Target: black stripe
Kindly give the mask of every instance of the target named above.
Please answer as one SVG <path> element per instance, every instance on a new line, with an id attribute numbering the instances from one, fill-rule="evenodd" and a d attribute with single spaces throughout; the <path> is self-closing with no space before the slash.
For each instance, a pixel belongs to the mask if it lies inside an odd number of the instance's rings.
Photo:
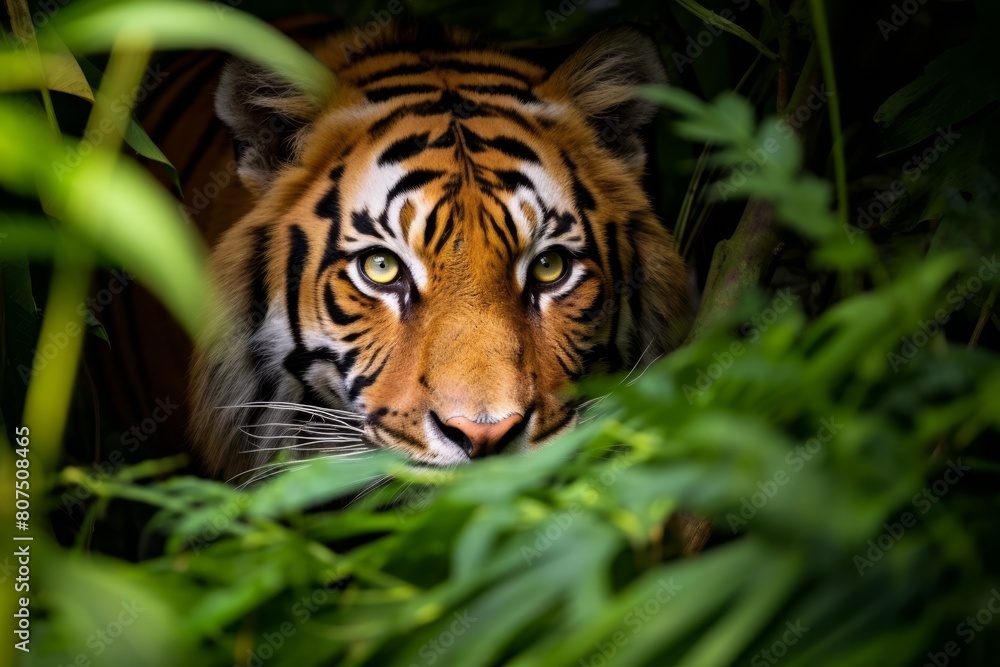
<path id="1" fill-rule="evenodd" d="M 452 234 L 454 230 L 454 211 L 446 223 L 444 229 L 435 246 L 435 253 L 440 253 L 442 250 L 445 244 Z"/>
<path id="2" fill-rule="evenodd" d="M 266 268 L 270 246 L 270 233 L 268 227 L 260 226 L 253 228 L 251 233 L 253 237 L 253 249 L 244 269 L 244 274 L 251 276 L 250 291 L 250 302 L 248 306 L 247 317 L 249 321 L 255 323 L 252 329 L 255 333 L 265 318 L 269 302 L 266 286 Z"/>
<path id="3" fill-rule="evenodd" d="M 205 155 L 212 143 L 218 139 L 220 134 L 224 128 L 221 120 L 213 116 L 213 117 L 197 141 L 191 154 L 191 159 L 185 163 L 178 175 L 182 187 L 188 184 L 194 170 L 199 166 L 201 156 Z"/>
<path id="4" fill-rule="evenodd" d="M 608 346 L 602 343 L 594 345 L 584 356 L 583 365 L 586 367 L 590 367 L 606 360 L 608 355 Z"/>
<path id="5" fill-rule="evenodd" d="M 387 131 L 401 118 L 415 112 L 419 107 L 412 105 L 404 105 L 399 107 L 373 123 L 368 129 L 367 134 L 375 139 L 379 138 Z"/>
<path id="6" fill-rule="evenodd" d="M 538 155 L 532 149 L 522 142 L 510 137 L 498 136 L 491 139 L 486 139 L 483 143 L 512 157 L 536 164 L 540 162 Z"/>
<path id="7" fill-rule="evenodd" d="M 305 385 L 304 376 L 315 361 L 326 361 L 336 364 L 338 360 L 334 351 L 326 347 L 321 347 L 311 351 L 303 346 L 298 346 L 284 358 L 283 367 L 298 380 Z"/>
<path id="8" fill-rule="evenodd" d="M 513 253 L 512 247 L 505 233 L 501 229 L 495 220 L 493 216 L 481 211 L 481 218 L 488 218 L 491 226 L 496 235 L 502 242 L 507 252 L 508 256 L 512 255 Z"/>
<path id="9" fill-rule="evenodd" d="M 358 348 L 352 348 L 343 354 L 335 356 L 334 363 L 341 376 L 346 378 L 356 364 L 359 353 Z"/>
<path id="10" fill-rule="evenodd" d="M 388 210 L 384 210 L 379 216 L 378 221 L 380 225 L 385 231 L 387 237 L 395 238 L 396 235 L 389 225 L 388 214 Z"/>
<path id="11" fill-rule="evenodd" d="M 507 206 L 501 205 L 504 212 L 504 221 L 508 231 L 514 244 L 517 245 L 519 241 L 518 231 L 511 214 Z"/>
<path id="12" fill-rule="evenodd" d="M 535 189 L 533 182 L 521 172 L 516 170 L 499 170 L 494 172 L 497 178 L 500 182 L 500 186 L 505 190 L 511 191 L 515 191 L 520 187 L 525 187 L 534 193 Z"/>
<path id="13" fill-rule="evenodd" d="M 390 355 L 388 353 L 380 366 L 369 375 L 360 375 L 354 378 L 349 389 L 348 396 L 349 400 L 354 401 L 364 389 L 373 384 L 377 379 L 384 369 Z"/>
<path id="14" fill-rule="evenodd" d="M 433 238 L 437 228 L 437 218 L 441 201 L 438 201 L 430 212 L 425 222 L 424 237 L 424 246 L 427 247 Z"/>
<path id="15" fill-rule="evenodd" d="M 445 148 L 455 146 L 455 132 L 452 126 L 442 134 L 442 135 L 428 145 L 432 148 Z"/>
<path id="16" fill-rule="evenodd" d="M 325 288 L 324 293 L 324 303 L 331 320 L 336 324 L 340 326 L 346 326 L 362 318 L 361 315 L 348 315 L 337 304 L 331 287 L 328 283 Z"/>
<path id="17" fill-rule="evenodd" d="M 409 64 L 400 65 L 378 72 L 372 74 L 365 78 L 357 80 L 354 85 L 359 88 L 365 87 L 377 81 L 396 76 L 418 74 L 426 73 L 430 70 L 430 66 L 424 63 Z"/>
<path id="18" fill-rule="evenodd" d="M 386 199 L 387 204 L 395 199 L 400 194 L 418 189 L 429 183 L 443 174 L 442 171 L 420 169 L 412 171 L 401 178 L 391 189 Z"/>
<path id="19" fill-rule="evenodd" d="M 428 143 L 429 133 L 426 132 L 418 135 L 412 135 L 394 142 L 380 155 L 377 162 L 381 166 L 398 163 L 420 153 L 426 148 Z"/>
<path id="20" fill-rule="evenodd" d="M 527 132 L 533 135 L 537 133 L 537 128 L 533 122 L 517 110 L 496 105 L 483 103 L 479 106 L 480 112 L 478 115 L 484 116 L 501 117 L 514 123 Z"/>
<path id="21" fill-rule="evenodd" d="M 553 426 L 548 428 L 544 431 L 535 437 L 535 442 L 543 440 L 562 429 L 574 418 L 576 412 L 572 411 L 567 412 L 566 416 L 563 418 Z"/>
<path id="22" fill-rule="evenodd" d="M 559 353 L 566 359 L 573 361 L 574 363 L 578 363 L 581 355 L 572 353 L 575 346 L 570 345 L 568 350 L 565 341 L 560 340 L 556 342 L 556 347 Z M 565 339 L 566 335 L 561 338 Z"/>
<path id="23" fill-rule="evenodd" d="M 420 449 L 421 450 L 426 448 L 425 444 L 405 433 L 379 423 L 377 428 L 391 435 L 398 440 L 405 442 L 416 449 Z"/>
<path id="24" fill-rule="evenodd" d="M 578 209 L 582 211 L 587 210 L 596 210 L 596 202 L 593 196 L 589 190 L 581 181 L 577 175 L 575 169 L 571 171 L 571 177 L 574 201 Z"/>
<path id="25" fill-rule="evenodd" d="M 455 71 L 462 73 L 493 74 L 505 76 L 516 79 L 520 81 L 527 82 L 524 74 L 515 70 L 498 65 L 478 64 L 457 60 L 445 60 L 437 63 L 438 67 Z"/>
<path id="26" fill-rule="evenodd" d="M 484 142 L 483 138 L 468 127 L 463 125 L 459 125 L 459 131 L 462 137 L 463 143 L 468 151 L 475 153 L 482 152 L 484 149 Z"/>
<path id="27" fill-rule="evenodd" d="M 586 354 L 586 349 L 582 348 L 577 342 L 575 342 L 569 333 L 564 333 L 562 337 L 565 345 L 573 352 L 572 356 L 578 359 L 582 358 Z"/>
<path id="28" fill-rule="evenodd" d="M 218 75 L 219 60 L 214 63 L 206 59 L 203 69 L 194 76 L 192 80 L 182 87 L 174 87 L 170 92 L 176 95 L 161 115 L 161 120 L 158 125 L 149 132 L 150 137 L 157 146 L 162 146 L 168 133 L 178 125 L 174 120 L 181 116 L 192 107 L 192 97 L 198 93 L 202 93 L 205 86 L 212 78 Z M 201 155 L 194 154 L 191 159 L 199 160 Z"/>
<path id="29" fill-rule="evenodd" d="M 460 119 L 466 119 L 474 117 L 502 117 L 516 124 L 527 132 L 533 133 L 537 131 L 535 125 L 522 114 L 512 109 L 490 104 L 479 104 L 451 91 L 444 91 L 438 101 L 429 101 L 416 104 L 402 104 L 369 126 L 368 133 L 373 139 L 378 139 L 402 118 L 413 115 L 424 117 L 443 115 L 451 115 Z"/>
<path id="30" fill-rule="evenodd" d="M 353 342 L 365 334 L 369 333 L 370 329 L 365 329 L 360 331 L 354 332 L 340 338 L 340 342 L 348 343 Z"/>
<path id="31" fill-rule="evenodd" d="M 477 94 L 488 95 L 499 95 L 510 96 L 515 98 L 522 103 L 531 103 L 539 101 L 529 89 L 505 84 L 492 86 L 488 85 L 460 85 L 458 89 L 469 91 Z"/>
<path id="32" fill-rule="evenodd" d="M 449 115 L 453 114 L 461 117 L 460 112 L 468 108 L 475 109 L 476 105 L 471 101 L 454 94 L 453 92 L 445 90 L 437 101 L 427 101 L 415 104 L 404 104 L 397 107 L 391 112 L 382 118 L 374 122 L 369 128 L 368 132 L 373 138 L 378 139 L 403 117 L 414 115 L 419 116 Z"/>
<path id="33" fill-rule="evenodd" d="M 617 235 L 619 227 L 614 223 L 609 223 L 606 227 L 606 234 L 608 250 L 608 262 L 611 270 L 612 288 L 616 294 L 614 307 L 612 311 L 609 345 L 610 349 L 609 361 L 612 373 L 621 367 L 621 357 L 617 342 L 617 337 L 620 319 L 620 294 L 622 275 L 622 268 Z"/>
<path id="34" fill-rule="evenodd" d="M 400 84 L 402 85 L 390 86 L 366 91 L 365 95 L 368 100 L 374 102 L 382 102 L 400 96 L 436 92 L 441 90 L 439 87 L 425 84 Z"/>
<path id="35" fill-rule="evenodd" d="M 341 216 L 339 180 L 343 170 L 343 166 L 339 166 L 330 171 L 330 178 L 336 183 L 315 206 L 315 213 L 318 217 L 329 219 L 331 223 L 327 236 L 326 244 L 319 270 L 320 275 L 328 266 L 333 264 L 340 258 L 339 241 Z"/>
<path id="36" fill-rule="evenodd" d="M 335 222 L 339 222 L 340 216 L 339 181 L 343 171 L 343 166 L 337 166 L 330 171 L 329 177 L 334 183 L 333 187 L 320 199 L 315 208 L 315 214 L 319 217 L 331 220 Z"/>
<path id="37" fill-rule="evenodd" d="M 584 233 L 584 255 L 599 265 L 603 265 L 599 247 L 596 242 L 596 238 L 593 229 L 592 224 L 587 214 L 581 211 L 579 218 L 580 224 Z"/>
<path id="38" fill-rule="evenodd" d="M 563 370 L 565 374 L 570 380 L 574 380 L 578 378 L 580 374 L 577 372 L 569 368 L 560 355 L 556 354 L 556 358 L 559 364 Z"/>
<path id="39" fill-rule="evenodd" d="M 572 318 L 575 322 L 583 324 L 593 324 L 602 310 L 605 297 L 604 292 L 604 288 L 602 287 L 591 304 L 586 307 L 579 315 Z"/>
<path id="40" fill-rule="evenodd" d="M 356 211 L 351 213 L 351 221 L 354 228 L 359 234 L 364 234 L 374 236 L 383 239 L 382 234 L 375 228 L 373 219 L 367 211 Z"/>
<path id="41" fill-rule="evenodd" d="M 564 301 L 576 296 L 577 294 L 575 290 L 569 290 L 558 295 L 552 298 L 557 303 L 563 303 Z M 580 277 L 577 284 L 579 285 L 594 277 L 594 273 L 586 268 L 581 271 Z"/>
<path id="42" fill-rule="evenodd" d="M 557 218 L 558 222 L 552 233 L 553 236 L 559 236 L 571 230 L 571 229 L 576 222 L 576 218 L 572 214 L 567 212 L 561 215 L 554 215 L 553 217 Z"/>
<path id="43" fill-rule="evenodd" d="M 292 225 L 290 229 L 291 241 L 289 254 L 286 267 L 286 308 L 293 339 L 297 345 L 301 343 L 301 326 L 299 320 L 299 294 L 303 272 L 308 258 L 308 241 L 306 235 L 298 225 Z"/>
<path id="44" fill-rule="evenodd" d="M 436 101 L 426 103 L 414 112 L 418 115 L 427 116 L 446 114 L 451 114 L 461 118 L 483 115 L 478 112 L 479 105 L 472 100 L 459 94 L 451 89 L 446 89 Z"/>

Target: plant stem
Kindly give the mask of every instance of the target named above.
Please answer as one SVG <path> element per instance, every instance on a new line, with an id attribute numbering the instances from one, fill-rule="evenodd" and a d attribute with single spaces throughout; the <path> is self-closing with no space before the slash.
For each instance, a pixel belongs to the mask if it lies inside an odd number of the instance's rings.
<path id="1" fill-rule="evenodd" d="M 987 322 L 990 318 L 992 314 L 997 295 L 997 290 L 995 287 L 988 296 L 982 307 L 981 313 L 967 347 L 968 350 L 975 349 Z"/>
<path id="2" fill-rule="evenodd" d="M 770 203 L 754 199 L 748 203 L 733 235 L 730 239 L 719 242 L 715 249 L 705 290 L 705 296 L 688 337 L 689 341 L 695 339 L 721 315 L 731 309 L 743 294 L 760 284 L 762 278 L 770 269 L 773 259 L 777 256 L 780 238 L 774 222 L 773 208 Z"/>
<path id="3" fill-rule="evenodd" d="M 32 446 L 41 471 L 52 470 L 58 457 L 72 394 L 85 331 L 85 326 L 79 305 L 84 303 L 90 282 L 90 266 L 68 258 L 67 248 L 56 254 L 50 292 L 33 366 L 32 375 L 25 402 L 23 421 L 32 431 Z M 55 350 L 54 356 L 46 353 L 49 348 Z M 39 484 L 45 479 L 39 474 Z"/>
<path id="4" fill-rule="evenodd" d="M 846 163 L 844 149 L 839 97 L 827 20 L 823 0 L 810 0 L 813 21 L 822 69 L 828 96 L 830 126 L 833 143 L 832 147 L 834 164 L 838 214 L 842 226 L 846 224 L 848 207 L 847 199 Z"/>

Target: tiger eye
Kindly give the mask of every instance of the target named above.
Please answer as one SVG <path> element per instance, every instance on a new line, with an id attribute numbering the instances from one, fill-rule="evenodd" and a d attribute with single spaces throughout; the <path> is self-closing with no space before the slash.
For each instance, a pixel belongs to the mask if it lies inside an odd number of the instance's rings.
<path id="1" fill-rule="evenodd" d="M 364 257 L 362 264 L 362 269 L 366 276 L 374 282 L 383 285 L 391 283 L 399 276 L 400 270 L 400 264 L 398 258 L 393 254 L 387 251 L 377 251 L 371 253 Z"/>
<path id="2" fill-rule="evenodd" d="M 555 282 L 564 275 L 565 267 L 565 262 L 561 254 L 556 251 L 550 251 L 542 254 L 537 257 L 532 264 L 531 269 L 532 275 L 536 281 L 543 284 Z"/>

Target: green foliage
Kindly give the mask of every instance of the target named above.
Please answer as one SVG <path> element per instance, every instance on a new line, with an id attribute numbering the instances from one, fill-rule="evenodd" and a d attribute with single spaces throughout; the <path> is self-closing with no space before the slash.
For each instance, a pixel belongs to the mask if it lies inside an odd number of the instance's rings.
<path id="1" fill-rule="evenodd" d="M 910 665 L 919 657 L 923 643 L 885 643 L 894 632 L 935 638 L 958 608 L 972 614 L 989 596 L 996 579 L 984 577 L 995 497 L 974 498 L 968 487 L 996 482 L 997 467 L 966 451 L 984 431 L 1000 426 L 993 400 L 1000 388 L 997 357 L 951 349 L 942 355 L 922 355 L 897 368 L 890 356 L 934 307 L 956 264 L 941 259 L 899 277 L 886 287 L 844 302 L 811 324 L 793 309 L 742 341 L 719 328 L 633 379 L 597 382 L 589 389 L 605 394 L 598 419 L 530 458 L 499 458 L 445 474 L 405 469 L 388 456 L 352 461 L 320 461 L 245 493 L 215 482 L 184 478 L 143 487 L 144 500 L 163 509 L 150 528 L 173 536 L 165 554 L 137 566 L 106 565 L 118 577 L 157 576 L 141 594 L 215 664 L 246 659 L 289 623 L 293 629 L 268 664 L 409 665 L 443 637 L 449 643 L 441 664 L 574 665 L 621 633 L 615 665 L 740 663 L 779 638 L 787 620 L 810 628 L 787 659 L 792 664 L 859 664 Z M 715 518 L 718 531 L 746 534 L 695 559 L 660 562 L 658 529 L 678 506 Z M 381 473 L 395 481 L 341 511 L 322 510 L 323 502 L 367 487 Z M 956 453 L 934 464 L 925 455 L 944 437 Z M 96 493 L 129 497 L 131 486 L 110 483 Z M 53 633 L 62 628 L 61 595 L 52 601 Z M 867 540 L 891 535 L 890 547 L 872 554 Z M 917 521 L 896 537 L 882 526 L 902 526 L 908 513 Z M 916 607 L 905 628 L 896 624 L 897 615 Z M 40 665 L 66 656 L 39 654 Z M 241 639 L 247 631 L 262 639 L 248 645 Z M 862 608 L 871 616 L 863 625 L 855 617 Z M 919 499 L 926 488 L 940 503 Z M 749 306 L 733 322 L 760 309 Z M 173 664 L 168 657 L 145 664 Z"/>
<path id="2" fill-rule="evenodd" d="M 777 119 L 769 119 L 757 127 L 752 106 L 744 99 L 732 93 L 723 93 L 711 105 L 680 89 L 668 87 L 653 87 L 642 91 L 646 97 L 682 114 L 685 118 L 676 124 L 677 134 L 691 141 L 714 144 L 718 150 L 710 155 L 709 164 L 723 169 L 723 178 L 710 188 L 710 196 L 716 199 L 759 199 L 773 202 L 778 221 L 817 244 L 816 258 L 830 268 L 850 269 L 871 266 L 877 257 L 867 238 L 855 239 L 846 233 L 831 207 L 831 189 L 826 181 L 802 172 L 802 149 L 788 123 Z"/>

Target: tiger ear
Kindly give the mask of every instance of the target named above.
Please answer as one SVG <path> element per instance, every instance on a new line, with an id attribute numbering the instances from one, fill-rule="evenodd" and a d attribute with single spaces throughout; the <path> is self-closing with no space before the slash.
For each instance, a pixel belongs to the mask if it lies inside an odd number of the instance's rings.
<path id="1" fill-rule="evenodd" d="M 660 53 L 654 41 L 646 35 L 632 28 L 615 28 L 598 34 L 589 40 L 554 72 L 550 80 L 569 97 L 571 102 L 586 114 L 591 124 L 596 130 L 599 142 L 634 169 L 641 170 L 645 165 L 646 157 L 639 131 L 655 116 L 657 108 L 654 103 L 635 96 L 635 88 L 639 86 L 668 83 L 666 73 Z"/>
<path id="2" fill-rule="evenodd" d="M 238 59 L 232 59 L 223 67 L 215 98 L 216 115 L 227 125 L 233 138 L 238 166 L 238 174 L 243 184 L 257 196 L 270 188 L 275 172 L 285 165 L 294 162 L 297 156 L 297 141 L 308 124 L 318 116 L 321 109 L 321 103 L 264 68 Z"/>

